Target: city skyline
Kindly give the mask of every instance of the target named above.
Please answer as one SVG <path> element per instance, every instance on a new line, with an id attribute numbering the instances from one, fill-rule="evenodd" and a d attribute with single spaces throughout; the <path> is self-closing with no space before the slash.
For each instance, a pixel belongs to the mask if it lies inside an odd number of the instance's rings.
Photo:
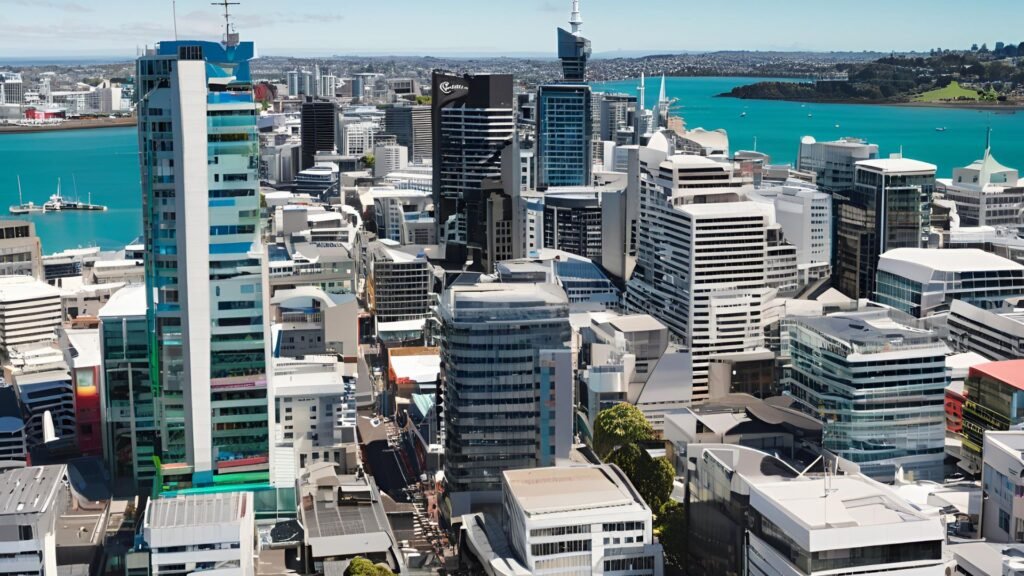
<path id="1" fill-rule="evenodd" d="M 977 32 L 953 25 L 964 6 L 951 0 L 908 0 L 897 4 L 874 0 L 825 7 L 808 0 L 759 2 L 739 0 L 726 11 L 680 6 L 657 16 L 658 30 L 679 32 L 654 34 L 653 11 L 625 10 L 613 0 L 585 0 L 582 5 L 585 34 L 594 42 L 595 56 L 623 54 L 633 55 L 728 50 L 792 51 L 924 51 L 935 47 L 966 48 L 975 43 L 1019 42 L 1015 16 L 1024 16 L 1024 7 L 1011 0 L 987 0 L 984 6 L 971 6 L 972 18 L 989 22 L 982 38 Z M 233 20 L 245 38 L 256 42 L 264 55 L 297 56 L 365 55 L 509 55 L 550 57 L 553 49 L 550 27 L 567 24 L 571 3 L 567 0 L 525 0 L 510 10 L 502 5 L 464 0 L 444 0 L 449 10 L 407 0 L 394 0 L 386 12 L 374 8 L 367 13 L 348 12 L 325 0 L 305 2 L 301 11 L 288 11 L 265 0 L 249 0 L 234 8 Z M 127 0 L 110 0 L 101 6 L 70 0 L 0 0 L 0 11 L 6 16 L 5 33 L 0 39 L 0 53 L 5 59 L 50 58 L 133 58 L 137 47 L 175 38 L 171 1 L 155 2 L 142 7 Z M 220 11 L 205 0 L 177 0 L 178 38 L 216 40 L 224 30 Z M 386 38 L 376 27 L 352 24 L 368 15 L 388 26 Z M 915 22 L 895 35 L 883 22 Z M 844 23 L 837 27 L 810 25 L 824 20 Z M 757 18 L 740 17 L 757 11 Z"/>

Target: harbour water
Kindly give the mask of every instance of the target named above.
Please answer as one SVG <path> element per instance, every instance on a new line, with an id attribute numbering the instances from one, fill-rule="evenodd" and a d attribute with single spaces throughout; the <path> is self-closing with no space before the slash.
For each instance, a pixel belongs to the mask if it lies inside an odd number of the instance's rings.
<path id="1" fill-rule="evenodd" d="M 961 109 L 922 108 L 864 105 L 810 104 L 742 100 L 714 97 L 734 87 L 759 81 L 751 78 L 668 78 L 667 95 L 678 100 L 678 111 L 690 128 L 724 129 L 728 131 L 732 150 L 755 149 L 770 154 L 776 163 L 794 162 L 801 136 L 811 135 L 821 141 L 856 135 L 880 145 L 883 156 L 902 150 L 905 156 L 937 164 L 940 177 L 949 177 L 954 167 L 969 164 L 982 155 L 986 128 L 992 126 L 993 153 L 1005 165 L 1024 170 L 1024 113 L 1003 114 Z M 107 212 L 39 214 L 20 217 L 34 220 L 45 254 L 80 246 L 98 245 L 106 249 L 116 249 L 140 235 L 142 223 L 136 133 L 134 128 L 59 131 L 33 134 L 0 134 L 0 211 L 18 202 L 17 175 L 21 176 L 24 200 L 42 204 L 56 189 L 57 177 L 61 177 L 65 196 L 74 196 L 73 177 L 83 201 L 91 190 L 93 202 L 109 206 Z M 600 91 L 637 93 L 638 80 L 596 84 Z M 648 79 L 646 96 L 648 108 L 656 104 L 660 79 Z"/>

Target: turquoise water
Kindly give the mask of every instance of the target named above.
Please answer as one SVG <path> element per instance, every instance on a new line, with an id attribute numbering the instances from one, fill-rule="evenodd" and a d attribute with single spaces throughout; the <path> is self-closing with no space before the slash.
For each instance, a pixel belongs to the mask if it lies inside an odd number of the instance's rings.
<path id="1" fill-rule="evenodd" d="M 141 233 L 142 225 L 136 129 L 130 127 L 46 132 L 31 134 L 0 134 L 0 218 L 32 219 L 41 238 L 43 253 L 53 253 L 67 248 L 99 246 L 105 249 L 121 248 Z M 92 202 L 108 206 L 107 212 L 67 212 L 12 216 L 7 213 L 7 206 L 18 203 L 17 175 L 21 177 L 24 200 L 42 204 L 56 191 L 57 179 L 61 178 L 63 194 L 67 197 L 75 196 L 75 184 L 82 201 L 91 192 Z"/>
<path id="2" fill-rule="evenodd" d="M 1003 164 L 1024 170 L 1024 113 L 1006 114 L 961 110 L 855 105 L 813 104 L 767 101 L 748 101 L 713 97 L 736 86 L 758 81 L 750 78 L 668 78 L 666 92 L 682 106 L 678 110 L 690 128 L 727 129 L 732 150 L 752 149 L 757 138 L 757 149 L 771 155 L 776 163 L 794 162 L 801 136 L 811 135 L 821 141 L 854 135 L 879 144 L 883 155 L 899 151 L 902 145 L 905 156 L 937 164 L 940 177 L 948 177 L 954 167 L 965 165 L 980 157 L 983 150 L 986 126 L 991 125 L 994 154 Z M 57 178 L 62 177 L 64 194 L 73 195 L 72 177 L 76 178 L 80 197 L 91 191 L 93 202 L 109 205 L 109 212 L 41 214 L 28 217 L 35 222 L 46 254 L 72 247 L 96 245 L 109 249 L 122 247 L 141 233 L 141 207 L 135 128 L 105 129 L 0 135 L 0 211 L 17 202 L 16 175 L 21 175 L 25 201 L 44 202 L 55 190 Z M 598 90 L 636 93 L 637 80 L 596 84 Z M 657 103 L 660 78 L 648 81 L 647 106 Z M 946 127 L 946 132 L 936 132 L 935 127 Z"/>
<path id="3" fill-rule="evenodd" d="M 864 138 L 879 145 L 882 156 L 899 151 L 901 146 L 906 157 L 933 163 L 938 166 L 939 177 L 950 177 L 954 167 L 966 165 L 981 157 L 984 147 L 986 127 L 992 126 L 993 153 L 1003 165 L 1024 170 L 1024 113 L 1002 114 L 970 110 L 863 105 L 819 104 L 713 98 L 738 86 L 758 81 L 748 78 L 668 78 L 666 84 L 667 96 L 679 99 L 676 113 L 683 116 L 689 128 L 724 129 L 729 133 L 731 151 L 753 149 L 756 137 L 757 150 L 770 154 L 776 163 L 791 163 L 795 161 L 801 136 L 810 135 L 821 141 L 847 136 Z M 636 94 L 638 80 L 595 84 L 595 89 Z M 657 104 L 660 81 L 648 78 L 646 94 L 647 107 Z M 946 132 L 936 132 L 937 127 L 946 127 Z"/>

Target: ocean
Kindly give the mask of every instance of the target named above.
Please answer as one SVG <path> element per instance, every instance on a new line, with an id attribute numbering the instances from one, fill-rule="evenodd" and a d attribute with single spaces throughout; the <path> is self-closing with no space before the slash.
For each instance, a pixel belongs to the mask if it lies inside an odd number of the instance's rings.
<path id="1" fill-rule="evenodd" d="M 1005 165 L 1024 170 L 1024 113 L 1011 114 L 952 109 L 756 101 L 714 97 L 737 86 L 758 81 L 750 78 L 668 78 L 666 88 L 668 97 L 678 99 L 675 113 L 683 116 L 689 128 L 724 129 L 729 133 L 731 150 L 755 149 L 771 155 L 775 163 L 794 163 L 801 136 L 810 135 L 821 141 L 847 136 L 864 138 L 880 145 L 882 155 L 903 151 L 904 156 L 937 164 L 940 177 L 949 177 L 954 167 L 966 165 L 982 156 L 987 128 L 992 127 L 993 154 Z M 117 250 L 141 234 L 141 202 L 135 128 L 108 128 L 104 129 L 58 131 L 33 134 L 0 134 L 0 210 L 18 202 L 17 175 L 21 176 L 25 201 L 44 202 L 55 190 L 59 176 L 65 196 L 75 196 L 75 181 L 82 200 L 92 191 L 92 202 L 108 205 L 108 212 L 39 214 L 26 217 L 34 221 L 46 254 L 85 245 Z M 637 93 L 638 80 L 594 84 L 597 91 Z M 657 102 L 660 79 L 648 79 L 646 97 L 648 108 Z"/>

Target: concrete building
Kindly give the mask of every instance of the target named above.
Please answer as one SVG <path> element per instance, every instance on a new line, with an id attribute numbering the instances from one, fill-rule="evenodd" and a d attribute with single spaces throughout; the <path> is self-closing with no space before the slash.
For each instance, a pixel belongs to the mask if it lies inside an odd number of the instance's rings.
<path id="1" fill-rule="evenodd" d="M 370 243 L 366 250 L 366 291 L 368 308 L 378 324 L 399 321 L 424 319 L 428 315 L 430 302 L 429 296 L 433 280 L 433 269 L 423 253 L 411 253 L 397 249 L 398 244 L 388 240 L 381 240 Z"/>
<path id="2" fill-rule="evenodd" d="M 337 132 L 337 151 L 343 157 L 350 157 L 359 158 L 372 153 L 376 140 L 377 135 L 381 132 L 381 128 L 376 122 L 343 116 L 339 116 Z"/>
<path id="3" fill-rule="evenodd" d="M 0 278 L 0 352 L 5 357 L 10 357 L 12 347 L 24 347 L 42 343 L 53 342 L 56 337 L 55 330 L 62 318 L 61 297 L 60 290 L 30 276 L 11 276 Z"/>
<path id="4" fill-rule="evenodd" d="M 502 475 L 503 503 L 502 524 L 517 561 L 532 574 L 588 572 L 594 574 L 624 573 L 655 576 L 663 574 L 663 550 L 654 540 L 652 512 L 620 469 L 611 465 L 506 470 Z"/>
<path id="5" fill-rule="evenodd" d="M 950 344 L 959 352 L 975 352 L 991 360 L 1008 360 L 1024 358 L 1024 309 L 1017 307 L 1011 307 L 994 310 L 986 310 L 962 301 L 953 300 L 947 322 Z"/>
<path id="6" fill-rule="evenodd" d="M 817 279 L 826 278 L 830 275 L 833 252 L 833 231 L 832 198 L 829 194 L 819 191 L 816 186 L 791 180 L 777 186 L 764 186 L 757 189 L 756 194 L 751 195 L 752 200 L 763 198 L 774 206 L 776 220 L 781 226 L 787 241 L 795 246 L 797 251 L 797 263 L 800 285 L 806 285 Z"/>
<path id="7" fill-rule="evenodd" d="M 699 576 L 745 573 L 805 576 L 833 574 L 839 571 L 861 574 L 894 574 L 904 576 L 940 576 L 946 573 L 947 561 L 943 554 L 947 528 L 938 509 L 918 506 L 903 498 L 897 491 L 858 473 L 823 476 L 819 473 L 803 473 L 778 458 L 747 447 L 722 444 L 692 444 L 687 447 L 688 491 L 686 506 L 691 528 L 687 545 L 687 573 Z"/>
<path id="8" fill-rule="evenodd" d="M 433 199 L 430 192 L 412 189 L 372 188 L 371 195 L 373 203 L 377 237 L 396 242 L 402 245 L 425 245 L 436 244 L 436 222 L 432 213 Z"/>
<path id="9" fill-rule="evenodd" d="M 99 312 L 102 367 L 100 383 L 103 455 L 115 487 L 137 490 L 151 487 L 155 471 L 153 457 L 160 453 L 159 432 L 182 434 L 185 419 L 166 413 L 157 421 L 149 364 L 149 331 L 146 316 L 146 294 L 144 285 L 135 285 L 119 290 Z"/>
<path id="10" fill-rule="evenodd" d="M 833 272 L 834 285 L 842 293 L 853 298 L 870 298 L 874 295 L 879 256 L 887 251 L 900 248 L 921 248 L 927 245 L 936 167 L 931 164 L 903 158 L 859 161 L 856 165 L 856 183 L 851 190 L 836 197 L 837 241 L 835 248 L 836 260 Z"/>
<path id="11" fill-rule="evenodd" d="M 593 107 L 599 111 L 598 115 L 599 131 L 595 134 L 600 141 L 613 142 L 618 146 L 639 145 L 639 136 L 637 132 L 637 99 L 635 95 L 605 93 L 600 95 L 600 105 Z"/>
<path id="12" fill-rule="evenodd" d="M 848 191 L 854 189 L 855 164 L 860 161 L 877 159 L 880 155 L 878 146 L 859 139 L 845 138 L 830 142 L 818 142 L 812 137 L 806 136 L 801 139 L 796 170 L 811 172 L 817 175 L 816 181 L 823 191 L 830 193 Z"/>
<path id="13" fill-rule="evenodd" d="M 0 501 L 0 567 L 5 574 L 39 576 L 58 575 L 57 543 L 58 521 L 70 504 L 70 491 L 67 485 L 67 467 L 62 466 L 40 466 L 8 470 L 0 475 L 0 490 L 5 495 Z"/>
<path id="14" fill-rule="evenodd" d="M 25 462 L 28 448 L 27 443 L 24 418 L 16 390 L 13 386 L 1 386 L 0 391 L 0 462 Z"/>
<path id="15" fill-rule="evenodd" d="M 385 108 L 385 129 L 387 133 L 395 136 L 398 145 L 406 147 L 409 152 L 409 159 L 416 164 L 432 158 L 431 106 L 405 106 L 395 105 Z"/>
<path id="16" fill-rule="evenodd" d="M 945 423 L 944 390 L 946 385 L 945 358 L 949 349 L 934 333 L 900 323 L 884 310 L 836 315 L 818 318 L 801 318 L 791 323 L 789 331 L 792 362 L 782 382 L 801 410 L 818 418 L 825 426 L 823 447 L 836 455 L 859 465 L 864 474 L 883 481 L 892 481 L 900 468 L 910 478 L 938 481 L 943 479 Z"/>
<path id="17" fill-rule="evenodd" d="M 954 169 L 952 179 L 937 179 L 936 191 L 946 199 L 956 203 L 961 225 L 966 227 L 985 226 L 1001 226 L 1020 230 L 1024 225 L 1024 183 L 1021 179 L 1018 170 L 1002 166 L 992 155 L 991 146 L 987 144 L 983 157 L 968 166 Z"/>
<path id="18" fill-rule="evenodd" d="M 256 542 L 253 493 L 249 492 L 231 492 L 215 494 L 180 496 L 148 500 L 142 532 L 143 541 L 150 551 L 151 576 L 160 576 L 208 571 L 240 576 L 255 576 Z"/>
<path id="19" fill-rule="evenodd" d="M 29 450 L 45 442 L 45 413 L 50 413 L 56 438 L 63 438 L 71 442 L 75 441 L 77 430 L 76 403 L 76 392 L 63 352 L 52 345 L 48 346 L 10 349 L 10 363 L 4 366 L 4 380 L 16 390 L 24 414 L 26 443 Z"/>
<path id="20" fill-rule="evenodd" d="M 500 281 L 506 283 L 533 283 L 552 284 L 563 289 L 568 297 L 571 309 L 592 308 L 596 305 L 605 309 L 619 309 L 621 294 L 619 289 L 604 273 L 599 266 L 589 259 L 559 250 L 542 249 L 531 252 L 528 257 L 514 260 L 507 260 L 497 264 L 496 272 Z"/>
<path id="21" fill-rule="evenodd" d="M 216 475 L 268 470 L 267 319 L 260 221 L 258 130 L 249 64 L 255 53 L 254 45 L 231 36 L 226 44 L 195 41 L 162 42 L 137 60 L 140 149 L 147 151 L 140 159 L 147 247 L 147 307 L 151 329 L 152 375 L 162 411 L 184 414 L 184 434 L 164 436 L 161 476 L 182 486 L 211 486 Z"/>
<path id="22" fill-rule="evenodd" d="M 572 443 L 572 422 L 574 374 L 571 349 L 566 345 L 572 335 L 568 318 L 568 301 L 563 290 L 551 285 L 497 284 L 454 285 L 445 291 L 438 306 L 446 437 L 444 478 L 451 496 L 453 517 L 485 504 L 499 503 L 501 470 L 553 465 L 568 458 Z"/>
<path id="23" fill-rule="evenodd" d="M 874 300 L 920 318 L 947 313 L 955 300 L 985 309 L 998 308 L 1007 297 L 1024 296 L 1024 265 L 977 249 L 958 249 L 940 250 L 920 248 L 905 248 L 887 251 L 880 256 Z"/>
<path id="24" fill-rule="evenodd" d="M 983 439 L 983 459 L 981 476 L 985 497 L 983 501 L 981 535 L 987 542 L 1004 543 L 1024 543 L 1024 510 L 1020 503 L 1018 494 L 1024 491 L 1024 480 L 1020 473 L 1024 464 L 1024 431 L 985 431 Z"/>
<path id="25" fill-rule="evenodd" d="M 301 169 L 305 170 L 314 166 L 316 153 L 320 151 L 332 151 L 335 147 L 335 131 L 337 108 L 335 102 L 310 98 L 306 98 L 301 107 Z"/>
<path id="26" fill-rule="evenodd" d="M 965 391 L 968 401 L 963 405 L 962 453 L 963 459 L 959 465 L 975 474 L 982 472 L 986 433 L 1020 429 L 1024 421 L 1024 360 L 1018 359 L 977 365 L 970 368 L 965 384 Z"/>
<path id="27" fill-rule="evenodd" d="M 23 79 L 19 72 L 0 72 L 0 105 L 21 105 L 25 103 L 25 89 Z"/>
<path id="28" fill-rule="evenodd" d="M 36 235 L 34 222 L 18 220 L 0 220 L 0 276 L 30 276 L 38 280 L 42 280 L 44 276 L 42 267 L 41 244 L 39 239 Z"/>
<path id="29" fill-rule="evenodd" d="M 373 170 L 375 178 L 383 178 L 394 172 L 400 172 L 408 167 L 409 148 L 399 145 L 377 145 L 373 151 L 375 162 Z"/>
<path id="30" fill-rule="evenodd" d="M 613 194 L 619 191 L 597 189 L 592 187 L 575 187 L 573 188 L 550 188 L 543 196 L 544 208 L 543 247 L 567 252 L 591 259 L 600 264 L 602 256 L 604 228 L 602 224 L 602 198 L 605 193 Z"/>
<path id="31" fill-rule="evenodd" d="M 650 314 L 668 326 L 673 335 L 687 344 L 693 356 L 695 402 L 706 398 L 708 393 L 708 365 L 713 355 L 746 351 L 763 346 L 762 313 L 765 305 L 776 293 L 769 284 L 770 253 L 769 248 L 769 230 L 773 223 L 770 208 L 754 202 L 722 202 L 702 204 L 682 204 L 658 189 L 646 189 L 641 199 L 641 212 L 647 216 L 638 223 L 637 268 L 627 285 L 625 303 L 627 311 Z"/>

